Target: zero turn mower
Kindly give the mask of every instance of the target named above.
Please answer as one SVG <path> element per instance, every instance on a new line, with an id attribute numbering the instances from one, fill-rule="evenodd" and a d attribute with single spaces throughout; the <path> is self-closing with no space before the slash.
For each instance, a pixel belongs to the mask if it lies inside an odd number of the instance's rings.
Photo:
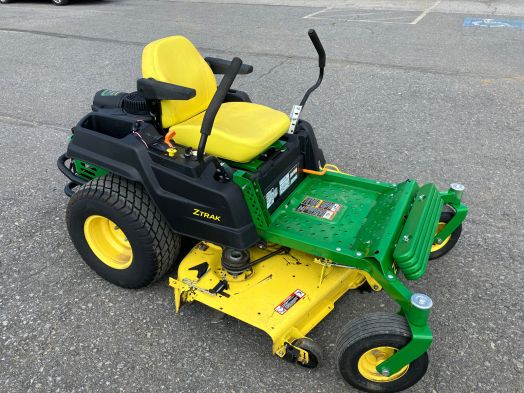
<path id="1" fill-rule="evenodd" d="M 74 245 L 87 264 L 106 280 L 126 288 L 142 288 L 161 278 L 177 261 L 183 243 L 192 238 L 200 241 L 181 259 L 176 276 L 168 281 L 173 290 L 176 309 L 195 300 L 265 331 L 272 340 L 274 355 L 312 369 L 322 361 L 322 349 L 306 335 L 333 310 L 335 302 L 349 290 L 366 285 L 374 291 L 384 290 L 400 307 L 397 313 L 371 313 L 349 322 L 340 333 L 336 345 L 338 370 L 346 382 L 367 392 L 397 392 L 415 384 L 426 372 L 432 335 L 427 321 L 433 301 L 425 294 L 412 292 L 398 276 L 415 281 L 423 276 L 429 259 L 442 256 L 456 245 L 468 209 L 461 202 L 464 186 L 455 183 L 446 191 L 439 192 L 434 184 L 419 185 L 414 179 L 395 184 L 351 176 L 326 163 L 310 124 L 298 117 L 309 96 L 321 84 L 327 57 L 314 29 L 308 33 L 319 55 L 320 77 L 289 115 L 252 102 L 246 93 L 231 88 L 236 75 L 252 73 L 253 68 L 235 57 L 232 61 L 202 56 L 189 40 L 179 35 L 160 39 L 147 45 L 142 54 L 142 78 L 137 81 L 137 92 L 125 93 L 106 89 L 96 93 L 91 111 L 75 125 L 66 153 L 58 159 L 58 167 L 70 180 L 64 190 L 70 198 L 67 210 L 67 226 Z M 215 75 L 224 75 L 217 88 Z"/>

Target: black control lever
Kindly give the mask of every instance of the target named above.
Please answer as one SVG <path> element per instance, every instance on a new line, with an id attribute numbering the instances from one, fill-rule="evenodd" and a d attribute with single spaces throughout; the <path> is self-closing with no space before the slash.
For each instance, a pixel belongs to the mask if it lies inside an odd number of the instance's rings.
<path id="1" fill-rule="evenodd" d="M 325 51 L 321 42 L 315 30 L 311 28 L 308 32 L 308 34 L 319 56 L 319 68 L 323 69 L 324 67 L 325 69 L 326 61 L 326 56 Z"/>
<path id="2" fill-rule="evenodd" d="M 235 56 L 223 77 L 205 113 L 200 131 L 201 135 L 197 152 L 197 159 L 202 160 L 204 156 L 204 152 L 208 137 L 211 133 L 214 121 L 219 110 L 241 67 L 243 63 L 241 59 Z"/>
<path id="3" fill-rule="evenodd" d="M 299 105 L 294 105 L 291 114 L 291 123 L 288 132 L 293 134 L 299 118 L 300 113 L 305 105 L 308 99 L 312 92 L 316 90 L 320 85 L 323 79 L 324 74 L 324 70 L 326 63 L 326 56 L 325 51 L 321 42 L 315 30 L 311 29 L 307 32 L 318 54 L 319 60 L 319 75 L 316 83 L 307 90 Z"/>

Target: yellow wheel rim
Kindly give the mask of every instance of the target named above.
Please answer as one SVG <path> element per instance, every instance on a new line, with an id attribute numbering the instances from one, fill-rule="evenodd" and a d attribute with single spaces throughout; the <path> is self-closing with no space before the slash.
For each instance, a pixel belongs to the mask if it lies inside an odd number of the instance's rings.
<path id="1" fill-rule="evenodd" d="M 448 242 L 449 241 L 451 236 L 448 236 L 441 244 L 435 243 L 432 246 L 430 252 L 434 252 L 439 250 L 443 248 Z M 438 225 L 437 230 L 435 234 L 439 232 L 443 229 L 446 224 L 445 222 L 439 222 Z"/>
<path id="2" fill-rule="evenodd" d="M 404 375 L 409 369 L 409 365 L 404 366 L 401 370 L 389 376 L 382 376 L 376 369 L 377 366 L 389 358 L 398 351 L 396 348 L 385 346 L 373 348 L 364 353 L 358 360 L 358 370 L 361 375 L 368 380 L 375 382 L 390 382 L 398 379 Z"/>
<path id="3" fill-rule="evenodd" d="M 92 215 L 87 218 L 84 224 L 84 235 L 89 246 L 93 252 L 103 263 L 112 268 L 120 270 L 127 269 L 131 264 L 133 260 L 133 254 L 131 246 L 125 234 L 114 222 L 107 218 L 99 215 Z"/>

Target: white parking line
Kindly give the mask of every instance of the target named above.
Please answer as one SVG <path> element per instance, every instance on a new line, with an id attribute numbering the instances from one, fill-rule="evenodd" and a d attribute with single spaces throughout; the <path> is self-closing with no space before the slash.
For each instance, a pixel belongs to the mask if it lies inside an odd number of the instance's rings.
<path id="1" fill-rule="evenodd" d="M 425 10 L 414 20 L 409 24 L 415 25 L 421 20 L 436 7 L 440 4 L 442 0 L 437 0 L 436 2 Z"/>
<path id="2" fill-rule="evenodd" d="M 303 17 L 302 19 L 307 19 L 312 17 L 321 13 L 323 13 L 334 8 L 335 7 L 332 6 L 325 8 L 321 10 L 310 14 Z"/>

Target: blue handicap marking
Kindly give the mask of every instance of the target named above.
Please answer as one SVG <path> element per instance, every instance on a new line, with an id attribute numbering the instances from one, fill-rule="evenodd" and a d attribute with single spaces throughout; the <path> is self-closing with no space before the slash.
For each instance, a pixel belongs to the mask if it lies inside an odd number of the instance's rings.
<path id="1" fill-rule="evenodd" d="M 478 27 L 501 28 L 506 27 L 524 29 L 524 20 L 509 20 L 503 19 L 481 18 L 465 18 L 463 26 L 466 27 Z"/>

